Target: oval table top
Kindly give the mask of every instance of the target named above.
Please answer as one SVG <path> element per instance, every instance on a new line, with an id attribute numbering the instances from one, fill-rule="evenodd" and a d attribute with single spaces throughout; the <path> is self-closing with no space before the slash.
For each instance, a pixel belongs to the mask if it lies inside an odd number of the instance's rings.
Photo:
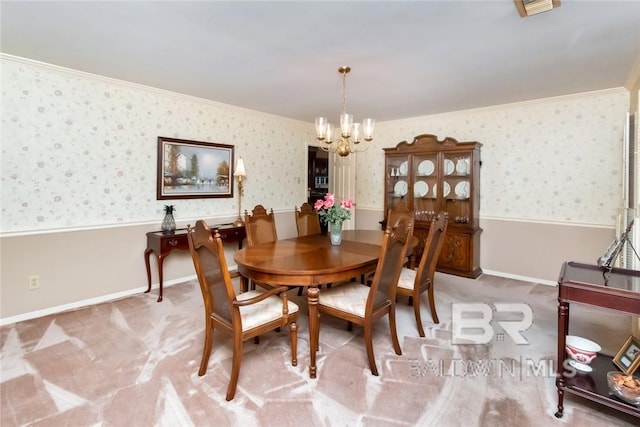
<path id="1" fill-rule="evenodd" d="M 344 230 L 341 245 L 332 245 L 329 236 L 322 234 L 291 238 L 244 248 L 235 253 L 234 259 L 242 276 L 261 282 L 277 285 L 316 286 L 349 279 L 375 270 L 380 253 L 382 240 L 384 233 L 380 230 Z"/>

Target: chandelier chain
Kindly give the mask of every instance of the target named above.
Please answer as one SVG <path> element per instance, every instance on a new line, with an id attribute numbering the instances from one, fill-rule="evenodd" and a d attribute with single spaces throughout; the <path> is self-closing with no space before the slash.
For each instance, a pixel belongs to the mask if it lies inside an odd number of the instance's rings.
<path id="1" fill-rule="evenodd" d="M 343 73 L 343 88 L 342 111 L 343 114 L 346 114 L 346 78 L 347 72 Z"/>

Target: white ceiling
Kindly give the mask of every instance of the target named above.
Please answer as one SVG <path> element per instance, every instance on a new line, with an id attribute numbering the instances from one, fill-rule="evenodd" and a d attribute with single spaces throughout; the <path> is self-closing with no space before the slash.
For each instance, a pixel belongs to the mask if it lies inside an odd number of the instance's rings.
<path id="1" fill-rule="evenodd" d="M 310 122 L 319 114 L 336 121 L 342 104 L 342 81 L 337 69 L 341 64 L 353 67 L 347 79 L 347 109 L 358 120 L 368 116 L 383 121 L 624 86 L 640 58 L 640 0 L 612 1 L 564 0 L 558 9 L 521 19 L 512 0 L 341 2 L 315 1 L 261 2 L 185 1 L 105 1 L 4 1 L 0 3 L 1 51 L 8 54 Z"/>

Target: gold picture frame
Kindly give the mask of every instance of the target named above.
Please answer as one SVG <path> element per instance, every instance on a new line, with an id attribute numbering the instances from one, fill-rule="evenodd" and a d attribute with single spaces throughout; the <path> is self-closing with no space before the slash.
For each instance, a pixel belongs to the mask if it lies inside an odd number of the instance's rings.
<path id="1" fill-rule="evenodd" d="M 626 375 L 633 375 L 640 365 L 640 340 L 631 335 L 617 353 L 613 359 L 614 364 Z"/>
<path id="2" fill-rule="evenodd" d="M 233 197 L 233 178 L 234 146 L 230 145 L 163 137 L 158 137 L 157 186 L 157 200 L 170 199 L 214 198 Z"/>

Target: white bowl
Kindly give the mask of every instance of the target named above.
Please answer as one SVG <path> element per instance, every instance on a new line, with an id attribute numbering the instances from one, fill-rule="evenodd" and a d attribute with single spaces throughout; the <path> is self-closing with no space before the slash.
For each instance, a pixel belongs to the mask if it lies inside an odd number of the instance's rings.
<path id="1" fill-rule="evenodd" d="M 592 368 L 588 366 L 595 358 L 598 352 L 601 351 L 601 347 L 597 343 L 582 337 L 567 335 L 566 338 L 566 343 L 565 347 L 568 354 L 571 358 L 569 364 L 580 371 L 591 372 Z"/>

